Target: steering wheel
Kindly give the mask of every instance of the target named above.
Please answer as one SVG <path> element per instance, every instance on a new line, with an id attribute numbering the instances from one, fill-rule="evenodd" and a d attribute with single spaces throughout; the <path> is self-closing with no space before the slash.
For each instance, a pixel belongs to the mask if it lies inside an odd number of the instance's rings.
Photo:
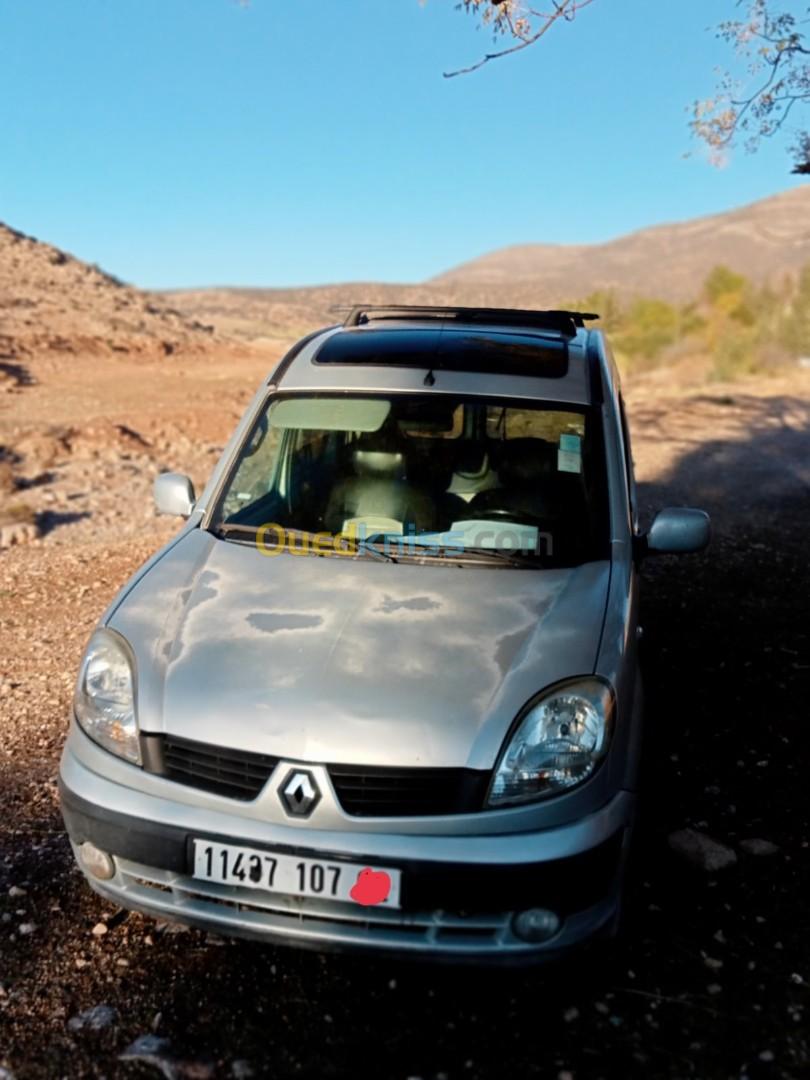
<path id="1" fill-rule="evenodd" d="M 504 507 L 487 507 L 478 518 L 471 518 L 484 521 L 493 519 L 515 524 L 540 527 L 550 525 L 550 519 L 532 513 L 528 511 L 519 511 Z"/>

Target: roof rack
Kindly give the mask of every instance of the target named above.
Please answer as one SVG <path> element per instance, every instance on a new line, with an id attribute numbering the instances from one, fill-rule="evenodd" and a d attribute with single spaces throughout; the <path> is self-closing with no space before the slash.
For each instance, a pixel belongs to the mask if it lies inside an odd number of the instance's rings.
<path id="1" fill-rule="evenodd" d="M 575 337 L 578 329 L 584 327 L 586 321 L 598 319 L 600 315 L 566 310 L 532 310 L 478 307 L 367 304 L 352 306 L 344 323 L 344 328 L 359 327 L 375 320 L 394 319 L 399 320 L 436 318 L 455 321 L 462 324 L 475 323 L 485 323 L 491 325 L 522 325 L 557 331 L 567 336 Z"/>

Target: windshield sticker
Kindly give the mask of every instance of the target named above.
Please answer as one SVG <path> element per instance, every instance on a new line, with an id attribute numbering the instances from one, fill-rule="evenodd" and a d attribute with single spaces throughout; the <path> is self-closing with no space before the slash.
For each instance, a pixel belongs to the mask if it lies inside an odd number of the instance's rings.
<path id="1" fill-rule="evenodd" d="M 574 473 L 581 473 L 582 469 L 582 459 L 579 451 L 574 452 L 561 449 L 558 452 L 557 467 L 559 472 Z"/>
<path id="2" fill-rule="evenodd" d="M 559 447 L 561 451 L 581 454 L 581 436 L 574 434 L 560 434 Z"/>

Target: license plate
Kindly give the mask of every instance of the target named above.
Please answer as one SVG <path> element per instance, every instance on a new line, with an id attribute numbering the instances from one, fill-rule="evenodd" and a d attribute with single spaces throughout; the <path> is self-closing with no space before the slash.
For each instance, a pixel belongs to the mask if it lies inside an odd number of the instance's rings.
<path id="1" fill-rule="evenodd" d="M 320 859 L 195 839 L 193 876 L 198 879 L 254 890 L 306 897 L 316 897 L 374 907 L 400 908 L 401 870 Z"/>

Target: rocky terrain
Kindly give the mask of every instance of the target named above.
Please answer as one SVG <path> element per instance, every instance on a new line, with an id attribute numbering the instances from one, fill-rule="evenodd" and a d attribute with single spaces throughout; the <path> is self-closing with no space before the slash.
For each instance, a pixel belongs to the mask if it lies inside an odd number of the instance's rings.
<path id="1" fill-rule="evenodd" d="M 25 357 L 51 352 L 67 359 L 73 355 L 168 355 L 208 348 L 212 328 L 171 309 L 169 305 L 123 283 L 111 275 L 60 250 L 0 223 L 0 377 L 19 383 L 26 382 Z"/>
<path id="2" fill-rule="evenodd" d="M 0 557 L 0 1080 L 70 1078 L 367 1077 L 371 1080 L 472 1080 L 479 1077 L 622 1078 L 804 1078 L 810 1073 L 810 950 L 806 934 L 810 816 L 804 772 L 810 744 L 806 705 L 810 688 L 807 534 L 810 505 L 810 373 L 678 391 L 661 380 L 640 380 L 627 388 L 643 515 L 670 503 L 704 506 L 714 516 L 715 542 L 705 556 L 647 561 L 644 568 L 643 644 L 650 720 L 643 816 L 624 940 L 613 959 L 589 954 L 556 970 L 501 972 L 443 969 L 305 953 L 218 939 L 115 910 L 91 893 L 73 865 L 59 813 L 55 779 L 77 666 L 93 625 L 123 582 L 178 526 L 153 514 L 149 487 L 160 469 L 187 471 L 201 484 L 250 396 L 284 346 L 279 335 L 264 348 L 209 340 L 191 316 L 132 316 L 153 328 L 123 353 L 97 343 L 110 340 L 112 309 L 76 324 L 75 351 L 41 349 L 16 321 L 13 335 L 29 377 L 0 394 L 0 497 L 7 520 L 33 523 L 37 535 L 16 538 Z M 167 353 L 160 345 L 170 323 L 190 347 Z M 30 331 L 45 334 L 67 324 L 53 315 Z M 80 280 L 96 280 L 79 264 Z"/>
<path id="3" fill-rule="evenodd" d="M 243 344 L 237 348 L 204 323 L 70 255 L 0 224 L 0 550 L 28 540 L 67 516 L 72 520 L 87 516 L 79 488 L 97 485 L 104 475 L 93 475 L 93 485 L 88 485 L 87 460 L 117 460 L 118 450 L 134 462 L 129 472 L 136 472 L 144 453 L 160 454 L 173 422 L 189 425 L 189 380 L 211 386 L 211 401 L 217 403 L 220 384 L 232 377 L 233 367 L 257 351 Z M 224 435 L 233 416 L 222 417 L 214 404 L 214 416 L 201 418 L 214 439 Z M 110 492 L 111 520 L 124 517 L 128 506 L 118 492 Z M 162 401 L 156 403 L 150 387 L 154 374 L 161 383 Z M 184 438 L 195 439 L 198 433 L 192 420 Z M 72 491 L 65 492 L 62 477 L 73 476 Z M 142 423 L 143 430 L 134 430 L 133 422 Z"/>

